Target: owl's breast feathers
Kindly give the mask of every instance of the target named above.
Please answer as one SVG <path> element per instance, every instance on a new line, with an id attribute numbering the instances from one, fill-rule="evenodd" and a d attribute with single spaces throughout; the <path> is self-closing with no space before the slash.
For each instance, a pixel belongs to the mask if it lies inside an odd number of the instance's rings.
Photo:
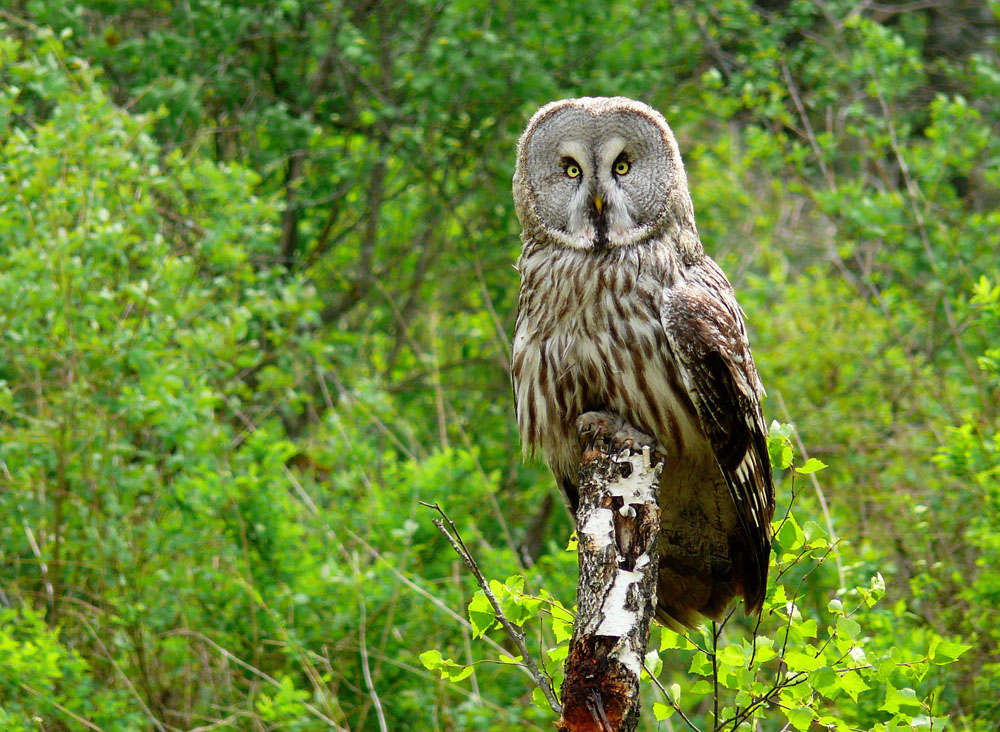
<path id="1" fill-rule="evenodd" d="M 685 490 L 715 492 L 715 484 L 728 486 L 733 506 L 707 522 L 703 531 L 728 531 L 725 526 L 737 521 L 749 557 L 733 559 L 733 571 L 749 610 L 758 610 L 763 599 L 769 555 L 773 492 L 760 399 L 763 392 L 749 349 L 742 315 L 728 280 L 711 259 L 703 255 L 693 262 L 680 262 L 669 245 L 620 248 L 598 252 L 584 252 L 527 243 L 519 263 L 521 290 L 512 353 L 512 376 L 519 433 L 526 453 L 541 449 L 573 505 L 580 449 L 574 421 L 582 412 L 606 409 L 617 413 L 642 431 L 652 434 L 665 450 L 676 475 L 687 476 Z M 725 592 L 703 602 L 717 603 Z M 714 568 L 711 572 L 724 575 L 731 570 Z M 716 607 L 694 609 L 715 614 Z M 706 458 L 718 468 L 704 468 Z"/>
<path id="2" fill-rule="evenodd" d="M 616 411 L 639 428 L 666 440 L 668 432 L 677 439 L 695 423 L 696 415 L 669 354 L 667 340 L 660 321 L 663 285 L 670 267 L 656 251 L 633 248 L 585 252 L 528 245 L 519 263 L 521 291 L 512 355 L 512 373 L 519 430 L 526 453 L 541 448 L 558 476 L 576 474 L 579 447 L 574 425 L 578 415 L 585 411 L 605 409 Z"/>

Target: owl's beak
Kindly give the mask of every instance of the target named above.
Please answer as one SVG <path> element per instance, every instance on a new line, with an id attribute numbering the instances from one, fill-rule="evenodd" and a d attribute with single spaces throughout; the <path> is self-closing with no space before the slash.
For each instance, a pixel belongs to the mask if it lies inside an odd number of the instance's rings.
<path id="1" fill-rule="evenodd" d="M 601 195 L 595 195 L 592 200 L 595 208 L 598 215 L 601 215 L 603 206 L 603 201 Z"/>

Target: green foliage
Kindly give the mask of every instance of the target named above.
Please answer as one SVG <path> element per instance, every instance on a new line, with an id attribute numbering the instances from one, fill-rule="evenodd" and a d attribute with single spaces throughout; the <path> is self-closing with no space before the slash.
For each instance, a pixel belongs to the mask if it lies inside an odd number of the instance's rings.
<path id="1" fill-rule="evenodd" d="M 776 525 L 774 584 L 756 644 L 742 619 L 690 640 L 663 633 L 647 662 L 679 709 L 707 729 L 718 697 L 722 719 L 750 711 L 763 729 L 941 727 L 993 729 L 1000 689 L 995 608 L 1000 600 L 1000 351 L 1000 165 L 1000 17 L 996 3 L 757 2 L 402 3 L 202 0 L 186 2 L 15 0 L 0 11 L 0 638 L 0 702 L 0 728 L 199 729 L 392 729 L 549 729 L 551 718 L 508 650 L 501 659 L 495 619 L 419 502 L 441 503 L 496 582 L 492 588 L 551 674 L 560 674 L 576 572 L 574 552 L 564 550 L 571 528 L 542 466 L 521 464 L 510 406 L 507 360 L 516 300 L 517 227 L 509 194 L 515 140 L 529 114 L 549 99 L 588 93 L 641 97 L 664 112 L 681 142 L 703 242 L 734 280 L 768 396 L 772 462 L 783 471 L 779 517 L 796 485 L 795 513 Z M 649 688 L 649 719 L 683 723 L 670 700 Z"/>
<path id="2" fill-rule="evenodd" d="M 878 606 L 887 589 L 881 573 L 852 586 L 835 583 L 824 605 L 822 595 L 803 593 L 805 579 L 820 575 L 839 557 L 840 546 L 812 520 L 801 527 L 790 510 L 774 521 L 769 584 L 759 623 L 754 628 L 734 620 L 735 607 L 722 623 L 703 626 L 700 633 L 679 633 L 664 626 L 655 630 L 645 662 L 645 679 L 660 677 L 646 695 L 655 698 L 647 712 L 658 722 L 678 713 L 698 729 L 753 729 L 782 715 L 790 727 L 804 732 L 815 722 L 829 730 L 870 729 L 884 731 L 947 724 L 946 717 L 934 716 L 935 679 L 929 674 L 934 666 L 949 666 L 972 647 L 933 635 L 903 647 L 881 633 L 905 607 L 887 611 Z M 543 665 L 558 694 L 572 630 L 572 614 L 543 590 L 537 595 L 524 594 L 525 577 L 513 576 L 504 583 L 489 581 L 505 617 L 518 629 L 539 623 L 544 641 Z M 768 442 L 775 471 L 791 470 L 790 490 L 793 502 L 797 491 L 794 476 L 810 475 L 821 468 L 818 459 L 794 467 L 789 425 L 773 424 Z M 503 637 L 494 607 L 480 589 L 469 604 L 468 614 L 475 638 L 495 629 L 499 641 Z M 456 684 L 468 678 L 474 667 L 443 658 L 439 650 L 427 650 L 419 656 L 423 665 Z M 499 663 L 519 663 L 521 659 L 499 654 Z M 549 709 L 544 696 L 534 697 L 539 708 Z M 663 654 L 669 655 L 672 670 L 666 674 Z"/>
<path id="3" fill-rule="evenodd" d="M 82 723 L 105 730 L 131 730 L 142 724 L 142 719 L 132 708 L 133 704 L 123 689 L 103 688 L 83 658 L 60 643 L 58 631 L 47 626 L 43 617 L 27 608 L 17 611 L 0 607 L 0 725 L 9 732 L 23 732 L 38 729 L 38 724 L 74 728 Z"/>

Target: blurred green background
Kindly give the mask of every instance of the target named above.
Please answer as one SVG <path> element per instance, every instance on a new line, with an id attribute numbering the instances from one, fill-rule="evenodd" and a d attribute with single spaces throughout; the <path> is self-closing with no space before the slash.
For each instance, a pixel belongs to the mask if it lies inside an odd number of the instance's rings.
<path id="1" fill-rule="evenodd" d="M 789 424 L 796 453 L 831 465 L 803 485 L 795 510 L 841 539 L 837 559 L 803 579 L 801 605 L 821 613 L 838 590 L 884 575 L 888 593 L 868 620 L 872 647 L 906 649 L 939 637 L 973 646 L 959 661 L 912 680 L 923 703 L 911 727 L 990 730 L 1000 710 L 1000 3 L 969 0 L 731 0 L 660 2 L 512 2 L 15 0 L 0 12 L 0 728 L 7 730 L 551 730 L 552 714 L 531 705 L 531 681 L 507 665 L 483 662 L 461 683 L 443 681 L 417 658 L 431 648 L 464 664 L 497 656 L 462 623 L 475 585 L 418 502 L 438 502 L 450 513 L 489 577 L 521 576 L 569 605 L 576 589 L 575 553 L 564 551 L 572 527 L 543 465 L 521 463 L 506 367 L 516 305 L 519 232 L 509 193 L 517 134 L 541 103 L 572 95 L 627 95 L 662 110 L 681 143 L 703 242 L 731 277 L 747 316 L 755 356 L 767 391 L 765 418 Z M 858 709 L 848 729 L 894 729 L 885 687 L 822 702 Z M 708 696 L 693 693 L 681 703 L 704 729 L 711 729 Z M 667 652 L 663 672 L 683 682 L 686 669 Z M 778 711 L 757 729 L 782 729 Z M 788 476 L 779 485 L 779 506 L 788 503 Z"/>

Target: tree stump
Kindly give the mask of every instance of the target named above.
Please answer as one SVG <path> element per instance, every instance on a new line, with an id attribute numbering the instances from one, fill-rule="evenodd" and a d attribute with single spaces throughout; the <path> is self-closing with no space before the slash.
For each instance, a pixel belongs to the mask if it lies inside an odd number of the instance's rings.
<path id="1" fill-rule="evenodd" d="M 660 517 L 657 496 L 662 463 L 652 466 L 649 448 L 626 449 L 616 454 L 600 441 L 585 452 L 580 467 L 580 502 L 577 514 L 579 564 L 578 605 L 562 689 L 563 712 L 558 725 L 559 732 L 635 732 L 639 719 L 639 681 L 656 603 L 658 558 L 656 549 Z"/>

